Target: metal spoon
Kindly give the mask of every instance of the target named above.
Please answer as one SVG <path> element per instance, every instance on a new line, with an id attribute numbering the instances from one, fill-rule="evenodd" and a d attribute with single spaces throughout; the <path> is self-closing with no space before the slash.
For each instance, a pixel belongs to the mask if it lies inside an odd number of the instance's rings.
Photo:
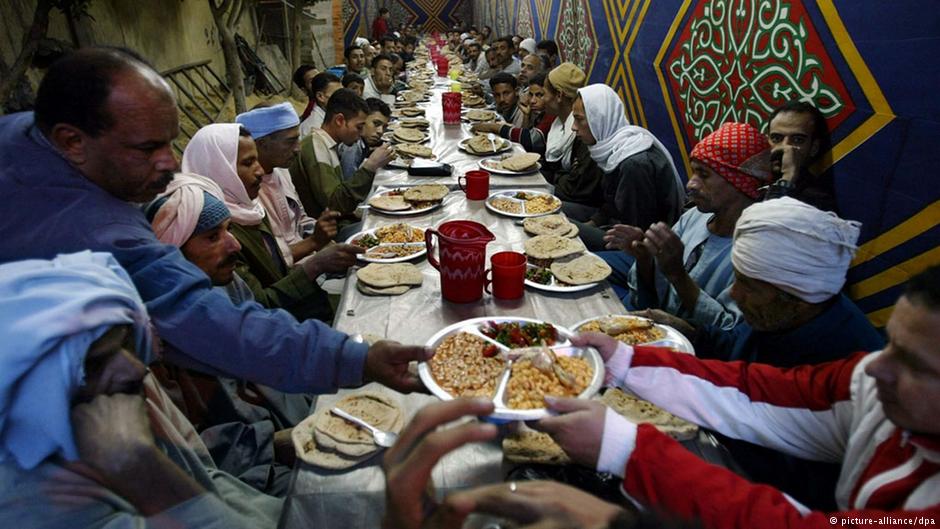
<path id="1" fill-rule="evenodd" d="M 368 430 L 372 434 L 376 445 L 387 448 L 392 446 L 398 441 L 398 434 L 392 432 L 388 432 L 378 429 L 359 418 L 348 413 L 339 408 L 331 408 L 331 413 L 348 421 Z"/>

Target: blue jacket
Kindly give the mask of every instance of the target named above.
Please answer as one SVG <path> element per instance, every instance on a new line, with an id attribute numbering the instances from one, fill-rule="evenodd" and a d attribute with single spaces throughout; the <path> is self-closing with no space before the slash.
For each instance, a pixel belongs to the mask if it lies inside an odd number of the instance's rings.
<path id="1" fill-rule="evenodd" d="M 0 205 L 0 263 L 30 258 L 51 258 L 58 254 L 90 250 L 111 252 L 131 276 L 148 309 L 159 336 L 166 342 L 165 355 L 173 363 L 214 374 L 224 374 L 291 392 L 332 392 L 338 387 L 361 384 L 367 347 L 315 320 L 299 323 L 285 311 L 269 310 L 252 301 L 235 306 L 225 294 L 213 288 L 205 273 L 187 260 L 176 247 L 159 242 L 142 212 L 134 205 L 115 198 L 83 176 L 48 144 L 34 125 L 32 113 L 21 113 L 0 118 L 0 187 L 5 193 Z"/>

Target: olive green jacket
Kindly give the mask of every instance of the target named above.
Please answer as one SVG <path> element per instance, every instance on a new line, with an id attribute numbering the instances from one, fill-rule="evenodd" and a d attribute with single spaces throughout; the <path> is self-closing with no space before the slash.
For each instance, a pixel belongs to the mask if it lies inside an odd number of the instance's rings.
<path id="1" fill-rule="evenodd" d="M 363 201 L 371 190 L 375 173 L 361 167 L 347 180 L 343 179 L 340 158 L 337 151 L 337 142 L 327 133 L 321 129 L 314 129 L 310 134 L 302 139 L 300 151 L 290 168 L 291 179 L 307 214 L 316 219 L 326 208 L 346 214 L 353 213 L 358 205 Z"/>
<path id="2" fill-rule="evenodd" d="M 313 318 L 330 323 L 332 319 L 332 312 L 327 295 L 319 286 L 315 280 L 310 279 L 302 268 L 296 267 L 283 274 L 284 264 L 280 256 L 275 260 L 264 241 L 264 234 L 274 239 L 267 216 L 260 225 L 247 226 L 231 224 L 230 230 L 242 246 L 241 250 L 237 255 L 236 272 L 245 282 L 251 290 L 256 301 L 269 308 L 280 308 L 288 311 L 300 321 Z"/>

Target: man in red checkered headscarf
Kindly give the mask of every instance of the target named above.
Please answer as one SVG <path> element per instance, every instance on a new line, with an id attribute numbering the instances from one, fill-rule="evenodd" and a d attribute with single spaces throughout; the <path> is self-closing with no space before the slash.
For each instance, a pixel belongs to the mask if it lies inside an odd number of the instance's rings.
<path id="1" fill-rule="evenodd" d="M 604 235 L 608 248 L 624 251 L 601 253 L 614 270 L 611 280 L 628 309 L 660 309 L 698 325 L 713 325 L 729 331 L 742 321 L 741 313 L 729 294 L 735 276 L 731 263 L 732 234 L 740 213 L 757 199 L 759 188 L 770 183 L 770 146 L 764 135 L 750 124 L 726 123 L 698 143 L 691 153 L 691 174 L 686 186 L 690 200 L 696 207 L 687 211 L 672 228 L 661 222 L 652 225 L 645 231 L 633 226 L 616 225 Z"/>

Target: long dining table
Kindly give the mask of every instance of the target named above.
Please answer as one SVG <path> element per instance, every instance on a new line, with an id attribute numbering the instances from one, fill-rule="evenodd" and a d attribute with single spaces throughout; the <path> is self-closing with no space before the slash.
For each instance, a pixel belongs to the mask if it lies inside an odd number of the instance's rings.
<path id="1" fill-rule="evenodd" d="M 573 293 L 555 293 L 527 288 L 521 300 L 500 301 L 487 294 L 477 303 L 455 304 L 442 299 L 439 274 L 423 257 L 416 264 L 423 276 L 423 285 L 398 296 L 367 296 L 357 290 L 354 270 L 347 277 L 334 321 L 335 328 L 353 335 L 373 336 L 409 344 L 425 344 L 432 335 L 444 327 L 469 318 L 489 316 L 513 316 L 539 319 L 567 328 L 587 318 L 624 312 L 624 307 L 606 281 L 589 290 Z M 409 176 L 404 169 L 381 169 L 374 180 L 373 193 L 425 183 L 442 183 L 451 189 L 440 208 L 415 216 L 391 216 L 369 209 L 363 215 L 363 230 L 403 221 L 422 229 L 433 228 L 448 220 L 472 220 L 486 226 L 497 238 L 487 246 L 487 264 L 492 253 L 507 250 L 521 251 L 527 236 L 517 219 L 495 214 L 486 208 L 483 201 L 468 200 L 457 187 L 457 177 L 477 167 L 481 157 L 458 150 L 458 141 L 471 136 L 469 124 L 443 125 L 440 94 L 449 88 L 449 81 L 438 77 L 429 102 L 423 104 L 429 123 L 429 144 L 438 160 L 453 166 L 453 174 L 445 177 Z M 346 470 L 328 470 L 297 461 L 281 526 L 290 529 L 341 526 L 351 528 L 379 527 L 385 507 L 385 484 L 379 455 Z M 435 469 L 432 477 L 438 494 L 501 481 L 513 465 L 504 461 L 499 441 L 464 446 L 445 456 Z M 332 407 L 339 399 L 353 391 L 372 390 L 386 393 L 400 403 L 407 422 L 419 409 L 439 399 L 425 394 L 401 394 L 374 383 L 363 388 L 319 396 L 313 411 Z M 515 188 L 552 191 L 552 187 L 539 172 L 522 176 L 490 175 L 490 190 Z M 726 456 L 711 439 L 704 436 L 696 442 L 686 444 L 694 451 L 709 460 L 722 460 Z M 519 144 L 513 144 L 514 152 L 524 152 Z"/>

